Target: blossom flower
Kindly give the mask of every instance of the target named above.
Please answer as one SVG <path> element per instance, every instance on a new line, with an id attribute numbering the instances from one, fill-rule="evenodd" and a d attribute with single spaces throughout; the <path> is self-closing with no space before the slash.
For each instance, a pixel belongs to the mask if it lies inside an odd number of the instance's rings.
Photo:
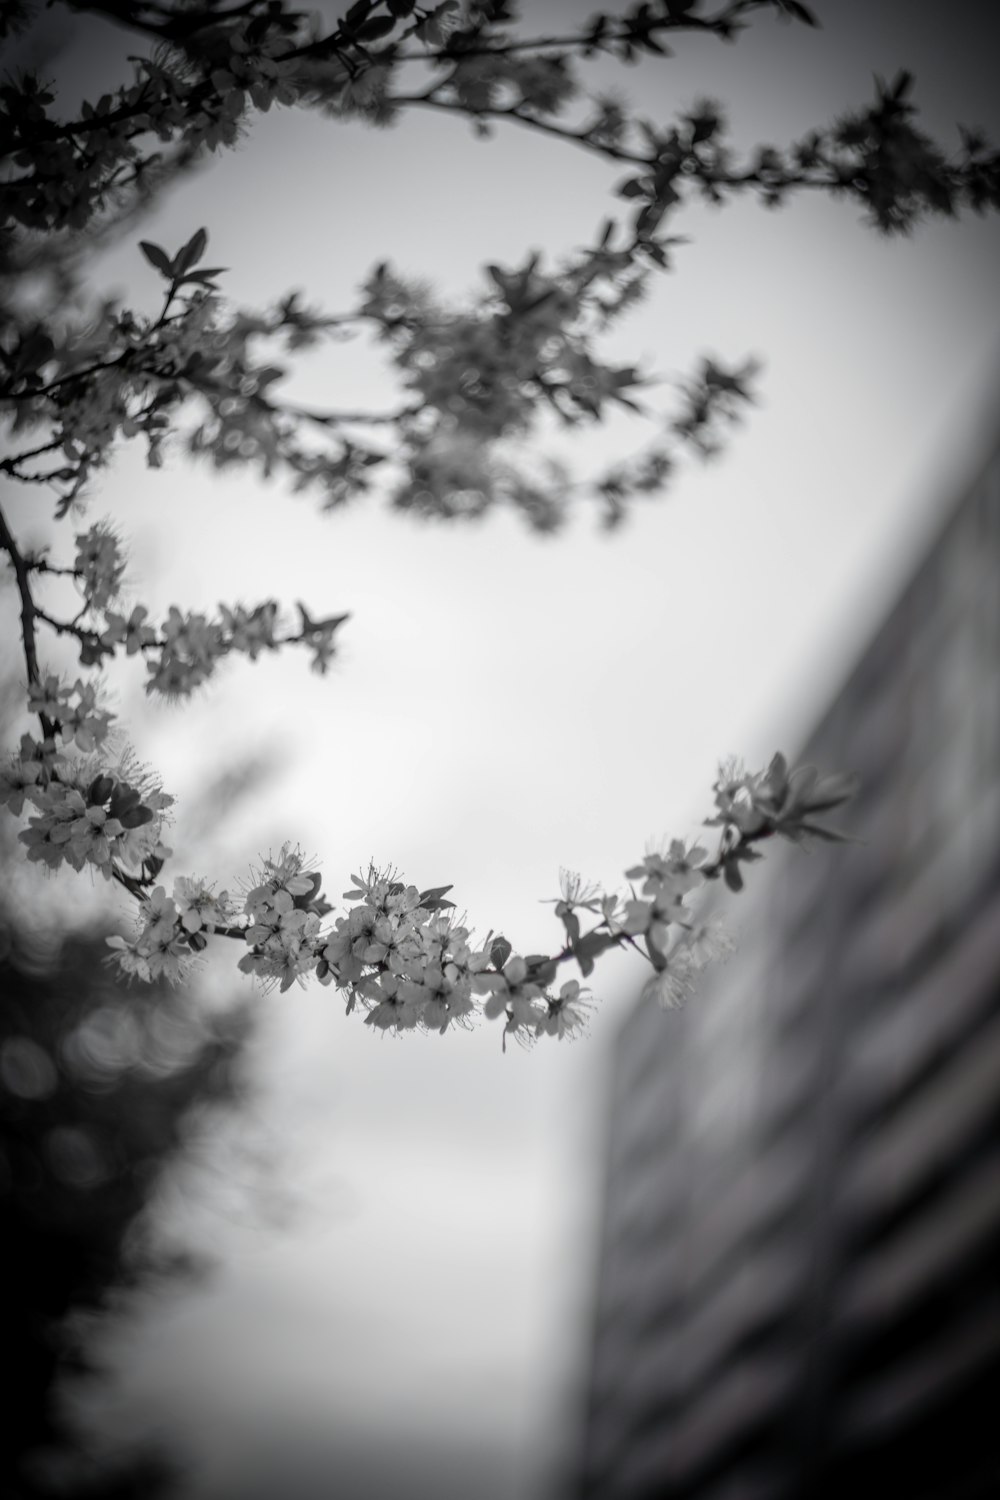
<path id="1" fill-rule="evenodd" d="M 713 962 L 726 959 L 735 949 L 734 940 L 724 927 L 721 918 L 714 916 L 680 932 L 670 956 L 671 963 L 683 951 L 692 970 L 700 970 Z"/>
<path id="2" fill-rule="evenodd" d="M 119 643 L 124 643 L 127 655 L 132 656 L 155 642 L 157 632 L 144 623 L 148 614 L 147 608 L 140 605 L 133 609 L 127 619 L 122 615 L 112 611 L 105 611 L 106 627 L 101 636 L 102 644 L 113 646 Z"/>
<path id="3" fill-rule="evenodd" d="M 231 609 L 224 605 L 219 606 L 222 626 L 227 636 L 228 649 L 245 652 L 254 662 L 262 650 L 275 648 L 274 632 L 277 616 L 277 605 L 269 601 L 248 613 L 241 605 Z"/>
<path id="4" fill-rule="evenodd" d="M 489 994 L 483 1006 L 484 1015 L 489 1021 L 506 1015 L 507 1021 L 504 1031 L 504 1045 L 507 1034 L 529 1033 L 534 1030 L 545 1014 L 542 1004 L 544 997 L 543 987 L 529 977 L 528 965 L 523 957 L 516 955 L 509 958 L 500 973 L 482 972 L 477 974 L 473 982 L 476 989 Z"/>
<path id="5" fill-rule="evenodd" d="M 239 960 L 238 968 L 264 981 L 278 980 L 282 994 L 296 982 L 303 983 L 305 974 L 315 967 L 318 960 L 314 940 L 319 936 L 320 920 L 317 915 L 290 907 L 288 892 L 278 891 L 271 912 L 258 911 L 253 922 L 244 935 L 252 951 Z"/>
<path id="6" fill-rule="evenodd" d="M 577 872 L 560 867 L 559 877 L 560 881 L 561 901 L 568 907 L 585 906 L 593 910 L 595 902 L 600 898 L 600 888 L 597 883 L 587 881 Z"/>
<path id="7" fill-rule="evenodd" d="M 670 893 L 679 899 L 705 882 L 699 866 L 707 859 L 707 851 L 696 845 L 686 847 L 683 841 L 674 839 L 670 842 L 667 856 L 657 852 L 648 853 L 641 864 L 628 870 L 625 876 L 631 880 L 643 880 L 643 892 L 648 895 Z"/>
<path id="8" fill-rule="evenodd" d="M 0 799 L 14 816 L 20 816 L 26 799 L 31 800 L 42 772 L 42 762 L 35 760 L 26 760 L 15 754 L 10 756 L 5 764 L 0 766 Z"/>
<path id="9" fill-rule="evenodd" d="M 109 710 L 98 707 L 99 685 L 77 680 L 67 698 L 66 706 L 58 714 L 61 734 L 71 743 L 84 752 L 94 751 L 106 738 L 114 716 Z"/>
<path id="10" fill-rule="evenodd" d="M 771 830 L 797 842 L 809 834 L 839 841 L 844 836 L 813 821 L 813 815 L 830 810 L 846 801 L 856 788 L 856 777 L 842 774 L 823 774 L 810 765 L 790 770 L 784 756 L 778 753 L 772 759 L 766 771 L 750 776 L 738 761 L 731 760 L 721 765 L 715 787 L 717 814 L 709 823 L 734 826 L 745 839 Z"/>
<path id="11" fill-rule="evenodd" d="M 62 685 L 59 677 L 49 674 L 40 682 L 29 683 L 28 694 L 29 711 L 35 715 L 43 715 L 53 719 L 59 719 L 65 706 L 69 701 L 72 690 Z"/>
<path id="12" fill-rule="evenodd" d="M 175 903 L 167 894 L 164 887 L 158 885 L 151 893 L 144 903 L 143 908 L 146 938 L 154 943 L 175 936 L 178 923 L 178 915 Z"/>
<path id="13" fill-rule="evenodd" d="M 251 920 L 243 934 L 251 951 L 239 960 L 238 968 L 266 982 L 278 981 L 283 993 L 295 982 L 304 983 L 304 975 L 317 966 L 321 944 L 319 940 L 321 921 L 318 911 L 307 909 L 319 888 L 319 876 L 305 871 L 301 851 L 285 844 L 277 859 L 269 858 L 264 861 L 262 880 L 246 893 L 244 912 Z"/>
<path id="14" fill-rule="evenodd" d="M 65 805 L 78 813 L 71 822 L 61 824 L 53 831 L 53 842 L 67 842 L 78 860 L 105 867 L 110 863 L 115 842 L 124 831 L 123 825 L 102 806 L 86 805 L 81 795 L 73 789 L 67 796 Z"/>
<path id="15" fill-rule="evenodd" d="M 589 992 L 581 987 L 578 981 L 570 980 L 562 985 L 558 997 L 547 997 L 547 1014 L 539 1016 L 536 1022 L 536 1035 L 551 1035 L 560 1038 L 576 1036 L 585 1028 L 590 1002 L 587 997 Z"/>
<path id="16" fill-rule="evenodd" d="M 173 901 L 181 926 L 189 933 L 202 931 L 213 932 L 216 928 L 228 926 L 231 919 L 229 892 L 224 891 L 216 895 L 204 879 L 187 877 L 176 877 L 173 887 Z"/>
<path id="17" fill-rule="evenodd" d="M 672 955 L 668 965 L 647 979 L 642 993 L 644 998 L 654 999 L 661 1009 L 672 1009 L 681 1007 L 693 993 L 698 966 L 692 963 L 689 956 L 682 950 Z"/>
<path id="18" fill-rule="evenodd" d="M 98 522 L 86 532 L 76 536 L 77 547 L 74 569 L 80 579 L 86 603 L 90 608 L 101 609 L 119 592 L 125 567 L 120 541 L 107 522 Z"/>
<path id="19" fill-rule="evenodd" d="M 138 928 L 131 941 L 116 935 L 106 940 L 112 951 L 110 957 L 124 974 L 146 980 L 163 978 L 172 983 L 180 983 L 188 977 L 198 957 L 189 942 L 189 936 L 179 924 L 175 905 L 163 887 L 156 887 L 140 906 Z"/>
<path id="20" fill-rule="evenodd" d="M 129 941 L 117 934 L 106 939 L 107 946 L 113 950 L 109 958 L 113 958 L 121 972 L 131 977 L 137 977 L 149 983 L 152 977 L 147 954 L 143 951 L 138 938 Z"/>
<path id="21" fill-rule="evenodd" d="M 67 857 L 64 845 L 53 841 L 52 834 L 55 825 L 51 819 L 42 817 L 29 820 L 29 827 L 18 834 L 18 840 L 25 845 L 28 859 L 33 862 L 42 862 L 51 869 L 58 869 Z"/>
<path id="22" fill-rule="evenodd" d="M 208 620 L 204 615 L 197 613 L 182 614 L 175 606 L 171 606 L 161 631 L 162 639 L 159 660 L 151 658 L 147 662 L 148 681 L 146 685 L 146 693 L 160 692 L 167 697 L 184 697 L 209 678 L 218 659 L 225 653 L 226 647 L 221 626 Z"/>

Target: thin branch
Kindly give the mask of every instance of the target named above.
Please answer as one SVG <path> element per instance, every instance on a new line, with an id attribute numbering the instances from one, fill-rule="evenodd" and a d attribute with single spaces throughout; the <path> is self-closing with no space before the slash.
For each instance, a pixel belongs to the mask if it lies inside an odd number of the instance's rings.
<path id="1" fill-rule="evenodd" d="M 445 45 L 432 51 L 413 52 L 399 51 L 393 53 L 393 62 L 420 62 L 432 64 L 440 62 L 459 62 L 468 57 L 500 57 L 527 52 L 544 52 L 556 49 L 590 48 L 599 50 L 587 32 L 513 40 L 500 46 L 486 44 L 479 46 L 462 42 L 457 45 Z M 665 18 L 651 22 L 641 35 L 651 35 L 663 31 L 711 32 L 717 34 L 720 24 L 724 27 L 733 20 L 740 6 L 730 6 L 716 17 L 701 19 L 694 17 Z M 618 29 L 605 32 L 599 44 L 600 50 L 616 43 L 629 42 L 636 43 L 638 35 L 623 22 Z M 758 6 L 766 4 L 768 0 L 754 0 Z"/>
<path id="2" fill-rule="evenodd" d="M 31 592 L 29 567 L 0 508 L 0 546 L 10 557 L 21 601 L 22 637 L 27 674 L 29 683 L 36 684 L 41 680 L 37 657 L 35 633 L 35 620 L 37 613 Z"/>
<path id="3" fill-rule="evenodd" d="M 582 131 L 577 131 L 551 123 L 526 112 L 519 106 L 469 108 L 457 101 L 453 102 L 434 98 L 432 93 L 410 95 L 387 95 L 384 102 L 390 106 L 432 108 L 446 113 L 459 114 L 473 120 L 484 118 L 510 120 L 577 145 L 610 159 L 648 168 L 651 164 L 649 157 L 597 141 Z"/>
<path id="4" fill-rule="evenodd" d="M 37 614 L 31 590 L 29 567 L 0 508 L 0 547 L 8 553 L 14 572 L 21 603 L 21 633 L 27 678 L 30 685 L 39 685 L 41 678 L 36 648 L 35 619 Z M 39 717 L 44 737 L 48 739 L 54 739 L 55 727 L 46 714 L 40 712 Z"/>
<path id="5" fill-rule="evenodd" d="M 63 438 L 55 438 L 32 449 L 27 450 L 0 461 L 0 471 L 22 480 L 36 477 L 16 475 L 16 470 L 25 462 L 49 452 L 62 446 Z"/>

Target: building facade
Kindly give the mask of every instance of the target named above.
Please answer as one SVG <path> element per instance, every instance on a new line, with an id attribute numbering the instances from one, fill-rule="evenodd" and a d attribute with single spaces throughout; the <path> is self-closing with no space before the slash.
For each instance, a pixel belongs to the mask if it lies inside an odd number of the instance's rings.
<path id="1" fill-rule="evenodd" d="M 926 556 L 796 760 L 859 773 L 862 788 L 838 821 L 865 837 L 861 845 L 769 851 L 729 910 L 742 935 L 738 951 L 681 1013 L 641 1003 L 624 1025 L 616 1050 L 607 1151 L 605 1204 L 588 1393 L 574 1494 L 584 1500 L 942 1500 L 1000 1497 L 1000 449 L 945 521 Z"/>

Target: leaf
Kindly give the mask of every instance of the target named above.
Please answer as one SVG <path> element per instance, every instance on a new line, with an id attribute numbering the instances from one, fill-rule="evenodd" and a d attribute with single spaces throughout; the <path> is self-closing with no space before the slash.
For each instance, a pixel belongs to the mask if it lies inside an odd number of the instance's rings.
<path id="1" fill-rule="evenodd" d="M 103 805 L 111 795 L 114 789 L 114 782 L 112 778 L 104 773 L 94 778 L 87 791 L 87 801 L 89 805 L 94 806 Z"/>
<path id="2" fill-rule="evenodd" d="M 858 843 L 863 841 L 851 835 L 823 826 L 804 821 L 799 823 L 797 827 L 802 833 L 817 837 L 824 841 L 833 842 Z"/>
<path id="3" fill-rule="evenodd" d="M 787 760 L 781 752 L 776 752 L 772 758 L 767 770 L 766 777 L 769 789 L 775 801 L 779 805 L 783 803 L 788 789 L 789 781 Z"/>
<path id="4" fill-rule="evenodd" d="M 13 368 L 19 373 L 37 370 L 51 358 L 55 349 L 54 341 L 44 331 L 36 328 L 25 338 L 18 348 Z"/>
<path id="5" fill-rule="evenodd" d="M 725 862 L 723 870 L 724 879 L 728 888 L 735 892 L 742 891 L 744 883 L 742 875 L 735 860 L 730 859 Z"/>
<path id="6" fill-rule="evenodd" d="M 367 21 L 359 27 L 356 34 L 359 40 L 363 42 L 377 41 L 391 33 L 395 28 L 396 22 L 393 16 L 377 16 Z"/>
<path id="7" fill-rule="evenodd" d="M 899 72 L 893 82 L 890 97 L 897 102 L 901 101 L 910 91 L 914 82 L 914 76 L 909 72 L 904 70 Z"/>
<path id="8" fill-rule="evenodd" d="M 430 888 L 420 894 L 420 905 L 424 906 L 430 901 L 436 901 L 445 896 L 453 887 L 452 883 L 440 887 Z"/>
<path id="9" fill-rule="evenodd" d="M 529 966 L 529 974 L 531 981 L 546 987 L 555 981 L 558 970 L 558 966 L 554 960 L 545 956 L 533 955 L 526 960 Z"/>
<path id="10" fill-rule="evenodd" d="M 172 263 L 163 248 L 151 242 L 141 241 L 140 248 L 148 261 L 168 279 L 172 279 L 174 273 Z"/>
<path id="11" fill-rule="evenodd" d="M 561 920 L 564 926 L 570 946 L 577 944 L 580 940 L 581 932 L 580 921 L 573 909 L 567 909 L 561 916 Z"/>
<path id="12" fill-rule="evenodd" d="M 594 958 L 619 942 L 615 934 L 592 931 L 584 936 L 573 948 L 573 956 L 585 976 L 589 976 L 594 971 Z"/>
<path id="13" fill-rule="evenodd" d="M 490 953 L 492 961 L 496 969 L 501 970 L 509 959 L 512 951 L 512 944 L 502 935 L 498 935 L 491 945 Z"/>
<path id="14" fill-rule="evenodd" d="M 293 906 L 300 910 L 307 910 L 318 894 L 322 883 L 322 874 L 315 872 L 308 872 L 307 877 L 310 883 L 308 890 L 297 896 L 293 897 Z"/>
<path id="15" fill-rule="evenodd" d="M 229 270 L 228 266 L 213 268 L 200 269 L 186 274 L 179 279 L 179 284 L 193 282 L 210 285 L 214 277 Z"/>
<path id="16" fill-rule="evenodd" d="M 129 808 L 116 816 L 124 828 L 132 830 L 145 825 L 153 820 L 155 815 L 153 810 L 143 805 L 138 805 Z"/>
<path id="17" fill-rule="evenodd" d="M 110 815 L 122 821 L 124 814 L 139 806 L 141 801 L 139 792 L 128 786 L 124 783 L 120 783 L 112 796 L 110 804 Z"/>
<path id="18" fill-rule="evenodd" d="M 642 179 L 634 177 L 624 181 L 614 190 L 617 196 L 625 198 L 634 198 L 644 196 L 645 192 Z"/>
<path id="19" fill-rule="evenodd" d="M 174 273 L 175 277 L 187 272 L 201 259 L 207 246 L 208 237 L 206 229 L 200 228 L 177 254 L 174 263 Z"/>
<path id="20" fill-rule="evenodd" d="M 351 5 L 346 13 L 342 24 L 352 31 L 356 29 L 366 20 L 372 8 L 372 0 L 358 0 Z"/>

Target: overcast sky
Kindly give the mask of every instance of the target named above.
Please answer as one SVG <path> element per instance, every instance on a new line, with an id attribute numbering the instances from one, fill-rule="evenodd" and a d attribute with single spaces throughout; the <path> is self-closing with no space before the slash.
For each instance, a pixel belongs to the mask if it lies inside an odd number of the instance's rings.
<path id="1" fill-rule="evenodd" d="M 475 527 L 422 526 L 372 501 L 330 517 L 253 479 L 172 464 L 154 475 L 128 452 L 96 501 L 129 535 L 135 579 L 154 606 L 211 607 L 219 600 L 302 599 L 316 612 L 351 610 L 334 671 L 318 680 L 298 657 L 232 668 L 184 711 L 141 706 L 141 668 L 117 682 L 124 704 L 135 698 L 137 746 L 181 800 L 175 863 L 231 883 L 256 853 L 290 838 L 318 856 L 334 893 L 373 855 L 422 886 L 447 882 L 478 932 L 501 928 L 523 953 L 558 941 L 550 906 L 562 864 L 613 886 L 651 840 L 696 829 L 719 757 L 736 751 L 753 764 L 797 744 L 890 602 L 932 526 L 995 432 L 1000 224 L 936 223 L 906 241 L 878 239 L 849 204 L 813 200 L 770 213 L 749 201 L 721 211 L 693 207 L 676 226 L 693 240 L 610 347 L 670 377 L 707 354 L 762 357 L 761 402 L 712 467 L 687 466 L 667 498 L 640 507 L 613 538 L 584 510 L 563 536 L 542 540 L 500 514 Z M 255 1137 L 271 1142 L 293 1212 L 283 1229 L 251 1230 L 207 1210 L 186 1210 L 185 1223 L 225 1264 L 210 1287 L 148 1308 L 116 1335 L 121 1379 L 91 1415 L 112 1435 L 165 1432 L 195 1463 L 194 1494 L 248 1493 L 244 1467 L 260 1475 L 291 1440 L 322 1469 L 333 1451 L 364 1493 L 392 1493 L 380 1464 L 401 1463 L 445 1500 L 480 1474 L 479 1495 L 526 1496 L 551 1459 L 554 1422 L 582 1344 L 606 1048 L 642 977 L 627 959 L 610 959 L 594 978 L 602 1004 L 589 1041 L 501 1055 L 499 1031 L 381 1040 L 321 987 L 261 1001 Z M 512 129 L 482 143 L 461 120 L 411 114 L 393 131 L 374 131 L 280 110 L 258 122 L 249 141 L 170 194 L 142 231 L 172 249 L 205 224 L 227 295 L 257 306 L 296 286 L 330 309 L 347 307 L 370 266 L 384 258 L 454 294 L 474 286 L 483 261 L 516 264 L 534 247 L 554 255 L 585 243 L 608 211 L 619 171 L 557 142 Z M 738 142 L 783 142 L 870 98 L 872 74 L 912 69 L 928 127 L 952 146 L 956 120 L 1000 134 L 991 10 L 980 3 L 817 0 L 822 32 L 761 19 L 731 48 L 705 38 L 679 41 L 674 60 L 592 67 L 593 87 L 617 84 L 653 120 L 708 94 L 724 100 Z M 374 356 L 355 344 L 305 365 L 297 391 L 315 404 L 391 406 L 396 391 Z M 272 760 L 271 777 L 209 849 L 182 809 L 248 750 Z M 97 92 L 119 76 L 109 31 L 81 19 L 67 49 L 76 86 Z M 95 266 L 95 283 L 152 309 L 157 278 L 129 242 Z M 578 472 L 604 463 L 639 437 L 623 422 L 557 444 Z M 588 8 L 556 1 L 523 7 L 533 31 L 586 16 Z"/>

